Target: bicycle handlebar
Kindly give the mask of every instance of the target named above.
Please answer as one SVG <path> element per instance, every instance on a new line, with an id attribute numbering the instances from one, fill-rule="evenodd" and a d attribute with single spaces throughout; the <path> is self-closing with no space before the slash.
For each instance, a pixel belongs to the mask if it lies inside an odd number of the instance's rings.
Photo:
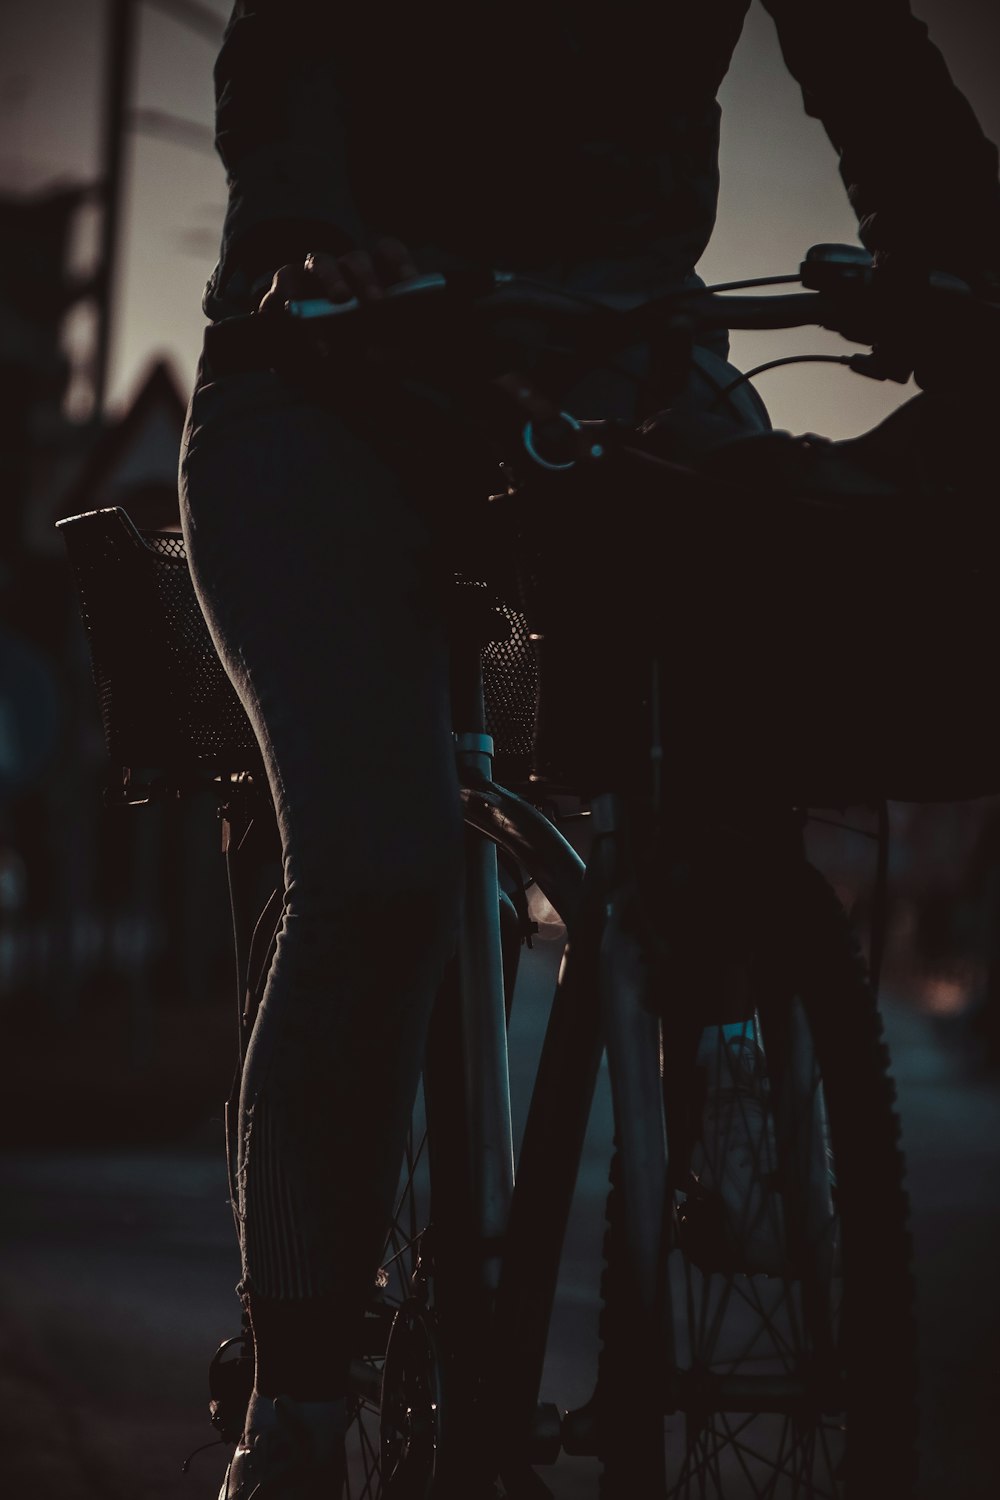
<path id="1" fill-rule="evenodd" d="M 478 312 L 511 317 L 536 317 L 555 323 L 583 326 L 588 320 L 621 326 L 623 334 L 634 326 L 665 321 L 671 311 L 700 329 L 775 329 L 823 322 L 823 297 L 813 292 L 767 297 L 724 297 L 711 291 L 674 293 L 632 309 L 618 309 L 505 274 L 495 276 L 493 287 L 475 300 Z M 452 290 L 452 282 L 444 275 L 429 275 L 387 289 L 377 303 L 360 304 L 357 300 L 337 304 L 323 299 L 289 301 L 286 311 L 292 319 L 330 326 L 372 314 L 373 310 L 403 300 L 427 302 Z"/>
<path id="2" fill-rule="evenodd" d="M 259 366 L 273 351 L 276 363 L 308 359 L 309 347 L 331 355 L 337 344 L 352 354 L 371 344 L 426 339 L 433 328 L 444 334 L 446 307 L 460 315 L 456 330 L 465 337 L 494 333 L 503 322 L 534 321 L 571 333 L 574 353 L 612 353 L 652 336 L 691 336 L 713 330 L 768 330 L 814 325 L 827 328 L 862 346 L 905 337 L 912 345 L 915 332 L 960 365 L 971 352 L 1000 337 L 1000 306 L 976 296 L 966 284 L 946 275 L 931 276 L 923 285 L 904 289 L 880 279 L 866 254 L 848 246 L 816 246 L 809 252 L 797 275 L 805 290 L 788 294 L 726 295 L 710 288 L 683 288 L 626 310 L 506 272 L 471 272 L 425 275 L 389 288 L 376 301 L 335 303 L 321 298 L 289 301 L 285 316 L 249 314 L 213 325 L 206 331 L 206 346 L 227 356 L 225 363 L 238 367 L 241 353 Z"/>

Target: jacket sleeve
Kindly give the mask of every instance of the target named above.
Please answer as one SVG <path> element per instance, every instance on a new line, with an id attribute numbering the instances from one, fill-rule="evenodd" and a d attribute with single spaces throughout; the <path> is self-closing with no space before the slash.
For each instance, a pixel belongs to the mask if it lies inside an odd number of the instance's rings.
<path id="1" fill-rule="evenodd" d="M 861 242 L 878 256 L 898 252 L 935 268 L 973 277 L 1000 268 L 1000 192 L 997 148 L 986 139 L 968 102 L 953 82 L 941 54 L 930 42 L 926 26 L 912 15 L 909 0 L 763 0 L 776 23 L 784 59 L 802 89 L 806 110 L 823 124 L 840 157 L 840 170 L 858 219 Z"/>
<path id="2" fill-rule="evenodd" d="M 341 252 L 364 240 L 364 229 L 353 200 L 346 163 L 347 110 L 339 77 L 341 50 L 337 45 L 337 0 L 236 0 L 215 66 L 216 146 L 226 169 L 229 194 L 220 258 L 206 290 L 204 309 L 213 318 L 241 308 L 256 276 L 318 248 Z"/>

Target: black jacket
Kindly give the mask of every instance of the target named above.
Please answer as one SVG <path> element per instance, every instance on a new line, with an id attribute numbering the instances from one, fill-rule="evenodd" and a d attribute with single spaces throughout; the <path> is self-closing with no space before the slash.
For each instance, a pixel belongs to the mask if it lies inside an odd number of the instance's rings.
<path id="1" fill-rule="evenodd" d="M 593 259 L 655 266 L 660 284 L 690 272 L 709 242 L 718 194 L 719 89 L 739 36 L 750 0 L 618 0 L 614 6 L 584 6 L 576 0 L 413 0 L 404 5 L 339 0 L 237 0 L 216 66 L 217 146 L 227 169 L 230 192 L 221 256 L 206 293 L 206 312 L 216 317 L 235 309 L 253 276 L 316 248 L 340 250 L 382 232 L 457 259 L 517 269 Z M 777 25 L 785 61 L 802 88 L 806 110 L 821 120 L 835 147 L 863 243 L 873 251 L 901 250 L 937 268 L 968 275 L 1000 264 L 1000 193 L 997 155 L 906 0 L 763 0 Z"/>

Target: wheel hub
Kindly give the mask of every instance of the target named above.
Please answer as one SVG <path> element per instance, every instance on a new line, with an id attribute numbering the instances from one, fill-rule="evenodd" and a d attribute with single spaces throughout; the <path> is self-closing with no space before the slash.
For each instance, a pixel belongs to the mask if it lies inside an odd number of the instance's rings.
<path id="1" fill-rule="evenodd" d="M 441 1419 L 440 1358 L 433 1316 L 424 1303 L 412 1298 L 398 1309 L 391 1328 L 385 1354 L 381 1403 L 380 1437 L 383 1483 L 396 1500 L 427 1500 L 437 1470 L 441 1444 Z"/>

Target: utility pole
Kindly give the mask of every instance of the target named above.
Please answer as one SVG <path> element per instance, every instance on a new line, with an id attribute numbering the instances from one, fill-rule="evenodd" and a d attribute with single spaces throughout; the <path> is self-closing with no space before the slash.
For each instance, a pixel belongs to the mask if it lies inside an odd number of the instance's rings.
<path id="1" fill-rule="evenodd" d="M 106 0 L 106 60 L 101 127 L 101 189 L 102 205 L 100 253 L 94 288 L 97 324 L 93 370 L 94 418 L 99 419 L 106 402 L 110 359 L 115 331 L 117 281 L 121 265 L 125 156 L 133 127 L 203 148 L 212 146 L 212 130 L 162 111 L 130 109 L 139 0 Z M 198 0 L 148 0 L 154 7 L 170 16 L 182 26 L 218 44 L 224 28 L 224 17 Z"/>
<path id="2" fill-rule="evenodd" d="M 99 418 L 106 399 L 116 300 L 116 282 L 120 267 L 123 173 L 127 136 L 127 112 L 131 81 L 135 31 L 135 0 L 107 0 L 107 67 L 104 90 L 101 151 L 102 178 L 101 182 L 102 202 L 101 245 L 95 290 L 97 333 L 94 366 L 94 417 Z"/>

